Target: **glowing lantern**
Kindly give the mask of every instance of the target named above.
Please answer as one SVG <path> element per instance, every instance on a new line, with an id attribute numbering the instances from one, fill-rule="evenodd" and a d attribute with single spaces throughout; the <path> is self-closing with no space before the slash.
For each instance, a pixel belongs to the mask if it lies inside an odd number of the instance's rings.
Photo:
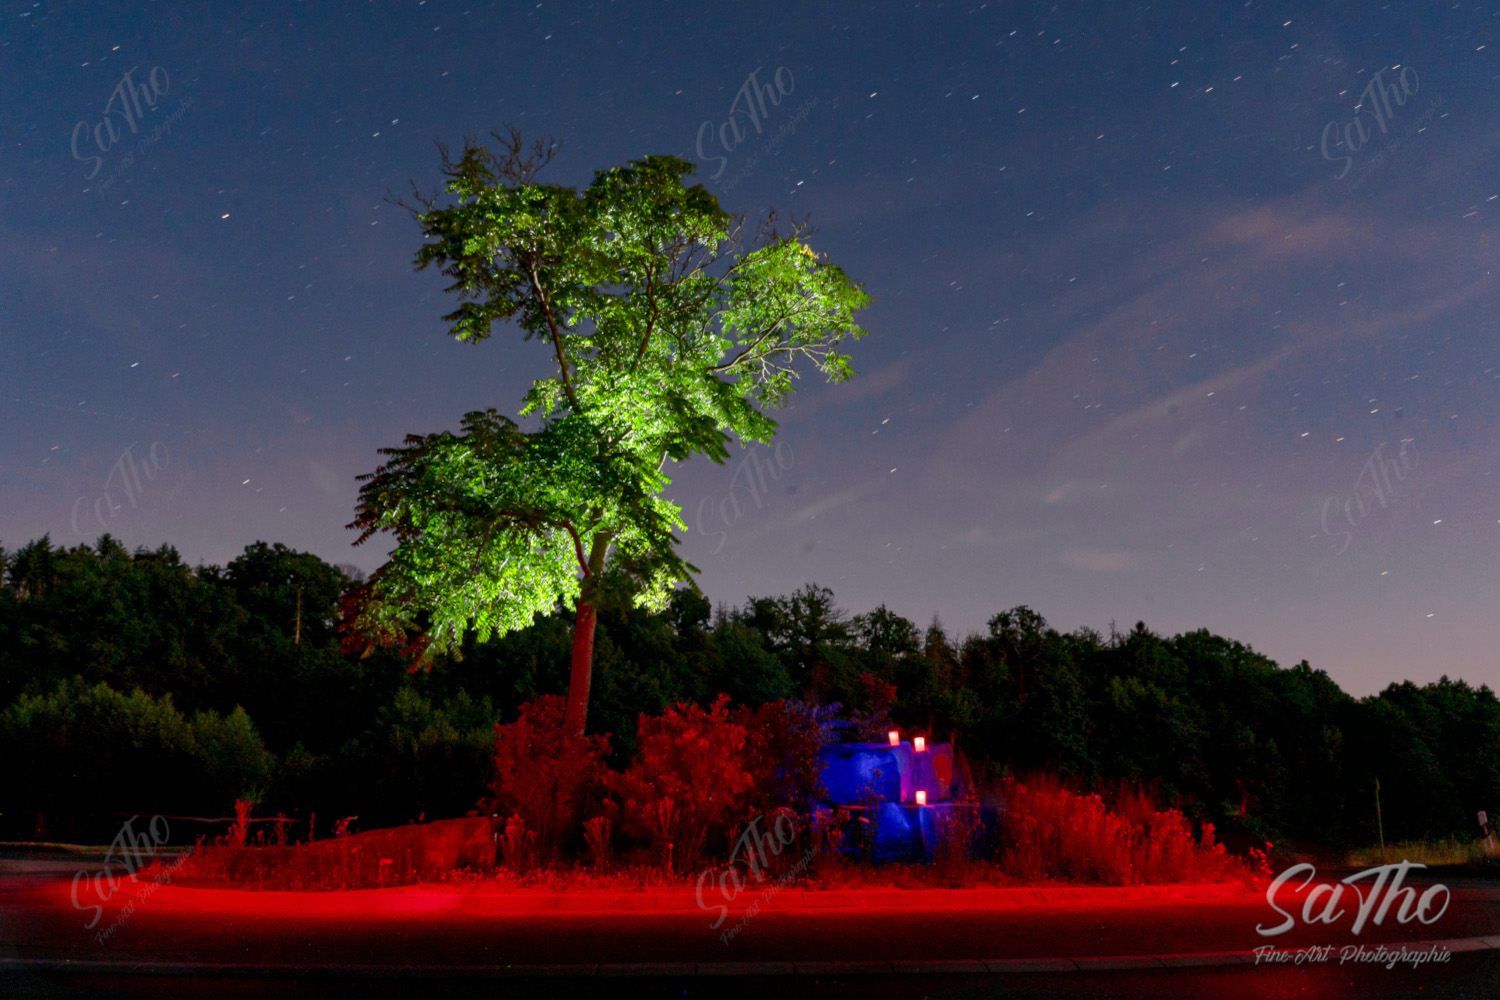
<path id="1" fill-rule="evenodd" d="M 899 731 L 893 730 L 888 733 L 889 742 L 891 746 L 895 746 L 899 744 Z"/>
<path id="2" fill-rule="evenodd" d="M 926 797 L 926 790 L 916 790 L 916 804 L 919 806 L 924 806 L 927 804 Z"/>
<path id="3" fill-rule="evenodd" d="M 925 751 L 925 738 L 921 736 L 916 736 L 914 739 L 914 750 L 919 753 Z"/>

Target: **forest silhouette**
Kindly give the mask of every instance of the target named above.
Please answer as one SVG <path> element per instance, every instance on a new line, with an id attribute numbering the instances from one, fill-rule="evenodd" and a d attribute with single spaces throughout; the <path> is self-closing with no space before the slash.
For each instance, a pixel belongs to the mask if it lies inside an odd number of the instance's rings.
<path id="1" fill-rule="evenodd" d="M 1447 679 L 1421 686 L 1406 682 L 1357 700 L 1305 661 L 1284 669 L 1247 645 L 1201 630 L 1164 638 L 1140 623 L 1129 631 L 1059 633 L 1024 605 L 994 614 L 985 632 L 950 638 L 936 619 L 924 629 L 882 606 L 850 616 L 825 588 L 810 583 L 788 596 L 751 597 L 733 607 L 681 589 L 663 614 L 601 612 L 588 732 L 610 734 L 611 766 L 623 767 L 635 753 L 638 718 L 680 703 L 710 705 L 721 692 L 745 707 L 787 698 L 841 707 L 843 714 L 954 742 L 978 780 L 1049 773 L 1084 791 L 1133 783 L 1224 833 L 1338 848 L 1375 842 L 1377 777 L 1386 840 L 1474 836 L 1476 810 L 1500 808 L 1500 706 L 1490 688 Z M 341 609 L 363 574 L 278 544 L 254 543 L 226 566 L 186 566 L 172 546 L 130 552 L 106 534 L 94 546 L 56 547 L 46 537 L 0 555 L 0 744 L 8 765 L 0 778 L 0 839 L 103 841 L 130 815 L 224 816 L 241 797 L 253 800 L 258 815 L 283 813 L 303 824 L 297 835 L 327 835 L 339 818 L 359 814 L 363 829 L 463 815 L 476 807 L 493 775 L 495 724 L 515 722 L 521 704 L 567 691 L 573 621 L 560 609 L 527 628 L 438 658 L 431 670 L 412 673 L 397 650 L 346 651 L 341 642 Z"/>

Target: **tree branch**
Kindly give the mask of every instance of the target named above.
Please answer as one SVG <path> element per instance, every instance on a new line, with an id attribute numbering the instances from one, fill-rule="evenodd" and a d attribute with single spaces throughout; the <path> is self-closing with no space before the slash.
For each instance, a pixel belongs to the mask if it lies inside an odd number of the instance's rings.
<path id="1" fill-rule="evenodd" d="M 548 323 L 561 373 L 565 391 L 575 412 L 581 409 L 569 373 L 562 345 L 560 332 L 549 300 L 541 285 L 534 261 L 528 265 L 528 273 Z"/>

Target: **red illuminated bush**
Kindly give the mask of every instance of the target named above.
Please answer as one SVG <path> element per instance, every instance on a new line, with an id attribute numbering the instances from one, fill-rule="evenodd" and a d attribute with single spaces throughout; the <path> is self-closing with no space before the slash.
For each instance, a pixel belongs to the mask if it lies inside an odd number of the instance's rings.
<path id="1" fill-rule="evenodd" d="M 727 707 L 728 695 L 721 695 L 708 712 L 695 705 L 681 704 L 657 717 L 640 715 L 637 756 L 628 771 L 610 780 L 615 793 L 624 801 L 626 832 L 650 839 L 666 869 L 692 870 L 710 836 L 727 840 L 739 832 L 735 827 L 746 817 L 746 801 L 753 782 L 743 756 L 747 735 L 745 728 L 731 720 Z"/>
<path id="2" fill-rule="evenodd" d="M 1195 840 L 1188 820 L 1176 809 L 1160 810 L 1139 794 L 1121 801 L 1122 811 L 1110 812 L 1099 795 L 1083 795 L 1066 790 L 1055 778 L 1040 775 L 1024 784 L 1008 778 L 1003 783 L 1002 843 L 998 859 L 1005 874 L 1027 881 L 1049 879 L 1117 885 L 1227 880 L 1237 875 L 1237 863 L 1225 856 L 1223 846 L 1213 843 L 1213 825 L 1205 824 L 1201 840 Z"/>
<path id="3" fill-rule="evenodd" d="M 780 808 L 790 808 L 805 817 L 810 816 L 813 802 L 823 797 L 819 751 L 823 743 L 819 725 L 811 713 L 797 705 L 778 700 L 753 708 L 740 708 L 734 713 L 733 720 L 745 728 L 746 737 L 742 759 L 752 779 L 746 805 L 755 815 L 768 815 Z"/>
<path id="4" fill-rule="evenodd" d="M 550 857 L 554 848 L 577 827 L 583 795 L 603 775 L 602 759 L 609 751 L 608 736 L 583 736 L 564 731 L 565 699 L 551 694 L 521 706 L 520 717 L 513 724 L 495 726 L 495 758 L 497 774 L 491 786 L 496 797 L 485 805 L 502 816 L 519 815 L 526 831 L 536 835 L 535 847 L 542 859 Z"/>
<path id="5" fill-rule="evenodd" d="M 1225 856 L 1223 845 L 1214 843 L 1214 826 L 1204 823 L 1201 841 L 1195 841 L 1189 821 L 1176 809 L 1157 811 L 1142 830 L 1142 834 L 1133 846 L 1132 860 L 1136 881 L 1144 883 L 1162 883 L 1211 881 L 1227 877 L 1237 864 Z"/>

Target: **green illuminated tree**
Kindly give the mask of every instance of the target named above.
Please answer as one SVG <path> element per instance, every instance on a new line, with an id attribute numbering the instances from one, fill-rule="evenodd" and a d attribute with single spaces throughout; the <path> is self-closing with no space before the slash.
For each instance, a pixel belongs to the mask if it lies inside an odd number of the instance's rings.
<path id="1" fill-rule="evenodd" d="M 674 584 L 697 571 L 675 554 L 681 509 L 661 497 L 664 464 L 702 454 L 722 464 L 732 432 L 742 443 L 770 441 L 778 425 L 759 409 L 783 404 L 800 360 L 839 383 L 855 373 L 836 347 L 843 338 L 864 336 L 851 315 L 869 300 L 842 270 L 807 247 L 805 222 L 781 235 L 772 214 L 747 252 L 741 218 L 727 214 L 701 185 L 685 185 L 694 164 L 673 156 L 654 156 L 602 171 L 584 191 L 534 182 L 556 148 L 524 142 L 513 129 L 493 134 L 499 153 L 468 139 L 456 162 L 440 145 L 448 203 L 414 192 L 418 205 L 406 204 L 430 240 L 415 256 L 418 270 L 438 264 L 461 301 L 445 318 L 457 340 L 485 341 L 497 319 L 510 321 L 544 346 L 551 374 L 536 380 L 519 413 L 540 417 L 541 429 L 528 433 L 492 409 L 466 415 L 463 432 L 409 437 L 405 448 L 381 450 L 394 458 L 364 480 L 356 522 L 361 543 L 380 530 L 394 533 L 399 546 L 362 591 L 352 610 L 352 631 L 360 640 L 402 644 L 426 664 L 438 651 L 457 649 L 469 627 L 480 638 L 526 626 L 561 602 L 577 609 L 565 729 L 584 732 L 597 610 L 604 606 L 666 608 Z"/>

